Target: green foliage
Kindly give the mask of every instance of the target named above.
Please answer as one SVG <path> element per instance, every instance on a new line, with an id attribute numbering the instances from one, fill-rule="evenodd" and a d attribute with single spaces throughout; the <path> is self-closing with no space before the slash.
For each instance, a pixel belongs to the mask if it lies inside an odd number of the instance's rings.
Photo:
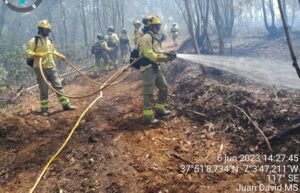
<path id="1" fill-rule="evenodd" d="M 26 58 L 24 50 L 22 47 L 18 47 L 14 46 L 13 45 L 11 49 L 9 49 L 9 45 L 5 42 L 0 42 L 0 63 L 2 68 L 0 68 L 0 73 L 2 72 L 3 73 L 2 77 L 0 74 L 1 79 L 1 86 L 2 88 L 7 87 L 13 87 L 21 85 L 32 85 L 34 81 L 35 80 L 31 77 L 33 76 L 33 72 L 26 64 Z"/>
<path id="2" fill-rule="evenodd" d="M 284 117 L 284 113 L 280 111 L 276 111 L 273 115 L 273 118 L 276 119 L 282 119 Z"/>
<path id="3" fill-rule="evenodd" d="M 4 85 L 6 85 L 7 73 L 3 65 L 1 63 L 0 66 L 0 93 L 2 93 L 3 89 L 5 89 L 6 86 Z"/>

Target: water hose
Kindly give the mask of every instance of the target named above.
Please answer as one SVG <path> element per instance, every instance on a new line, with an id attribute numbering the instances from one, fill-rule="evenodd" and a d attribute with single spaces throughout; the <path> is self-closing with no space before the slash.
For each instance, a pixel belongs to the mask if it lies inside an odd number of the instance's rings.
<path id="1" fill-rule="evenodd" d="M 29 191 L 29 193 L 33 193 L 37 187 L 41 180 L 43 176 L 44 176 L 51 164 L 63 150 L 70 140 L 81 121 L 86 114 L 98 100 L 102 98 L 103 96 L 102 90 L 119 82 L 113 82 L 116 80 L 129 68 L 142 57 L 139 57 L 134 61 L 130 64 L 126 66 L 122 69 L 118 71 L 114 74 L 104 83 L 102 85 L 98 91 L 94 93 L 96 93 L 100 92 L 100 94 L 96 99 L 91 102 L 89 106 L 85 109 L 70 132 L 68 136 L 62 145 L 50 159 L 45 166 L 43 170 L 37 179 L 33 186 Z M 53 91 L 59 94 L 61 93 L 52 87 L 47 81 L 44 75 L 42 68 L 42 59 L 40 59 L 39 62 L 39 66 L 42 76 L 44 80 Z M 61 94 L 65 96 L 63 93 Z"/>
<path id="2" fill-rule="evenodd" d="M 76 66 L 66 59 L 64 60 L 63 61 L 70 66 L 79 73 L 86 79 L 89 81 L 94 83 L 98 85 L 102 85 L 103 84 L 92 79 L 78 69 Z M 52 54 L 58 56 L 59 54 L 55 52 L 48 52 L 47 55 L 50 54 Z"/>
<path id="3" fill-rule="evenodd" d="M 143 57 L 140 57 L 138 58 L 130 64 L 129 64 L 118 71 L 114 74 L 104 83 L 102 85 L 99 89 L 89 94 L 81 96 L 75 96 L 67 95 L 59 91 L 54 88 L 53 87 L 47 80 L 43 71 L 42 64 L 42 58 L 39 59 L 39 66 L 40 72 L 44 81 L 48 86 L 51 90 L 60 95 L 65 96 L 69 98 L 79 99 L 84 98 L 90 97 L 97 94 L 109 85 L 111 84 L 117 79 L 126 71 L 135 63 Z M 75 71 L 76 70 L 80 72 L 76 67 Z M 53 54 L 51 53 L 46 53 L 49 54 Z"/>
<path id="4" fill-rule="evenodd" d="M 102 89 L 103 88 L 100 88 L 96 91 L 92 93 L 86 95 L 80 96 L 75 96 L 67 95 L 57 90 L 49 83 L 44 74 L 42 66 L 42 58 L 40 58 L 39 61 L 39 66 L 40 72 L 44 81 L 48 86 L 51 90 L 60 95 L 65 96 L 69 98 L 79 99 L 84 98 L 86 98 L 94 95 L 99 93 Z"/>
<path id="5" fill-rule="evenodd" d="M 62 151 L 70 140 L 74 133 L 76 129 L 79 125 L 81 121 L 85 115 L 98 100 L 103 97 L 103 95 L 102 91 L 101 91 L 99 96 L 94 100 L 90 104 L 83 112 L 80 116 L 76 123 L 62 145 L 57 151 L 51 158 L 45 166 L 43 170 L 37 179 L 35 183 L 31 189 L 30 189 L 29 193 L 33 193 L 40 182 L 42 178 L 45 174 L 52 163 Z"/>

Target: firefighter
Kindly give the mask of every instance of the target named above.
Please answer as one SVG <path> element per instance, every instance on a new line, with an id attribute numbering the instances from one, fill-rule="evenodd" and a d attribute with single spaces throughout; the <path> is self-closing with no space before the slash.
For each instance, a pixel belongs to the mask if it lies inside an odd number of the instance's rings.
<path id="1" fill-rule="evenodd" d="M 127 31 L 126 29 L 122 29 L 121 32 L 121 34 L 119 38 L 120 44 L 121 57 L 122 59 L 123 64 L 127 63 L 128 61 L 128 56 L 131 49 L 131 48 L 128 35 L 127 36 Z"/>
<path id="2" fill-rule="evenodd" d="M 98 34 L 97 37 L 98 41 L 93 45 L 92 50 L 92 54 L 96 55 L 95 56 L 95 66 L 93 69 L 93 70 L 96 75 L 98 71 L 102 69 L 101 60 L 102 59 L 104 63 L 105 69 L 106 70 L 108 71 L 110 67 L 109 64 L 109 52 L 110 52 L 115 48 L 109 48 L 103 34 Z"/>
<path id="3" fill-rule="evenodd" d="M 177 41 L 179 33 L 179 31 L 178 27 L 176 23 L 173 23 L 171 28 L 170 31 L 171 36 L 174 43 L 175 48 L 177 45 Z"/>
<path id="4" fill-rule="evenodd" d="M 149 59 L 149 63 L 141 66 L 140 69 L 143 75 L 144 87 L 143 95 L 144 93 L 144 109 L 143 113 L 144 117 L 144 124 L 154 124 L 159 123 L 159 120 L 155 118 L 161 118 L 171 113 L 171 111 L 165 109 L 167 101 L 168 89 L 166 80 L 160 69 L 160 62 L 167 62 L 175 59 L 176 55 L 168 55 L 162 52 L 159 41 L 154 36 L 160 33 L 161 22 L 159 16 L 150 16 L 143 18 L 143 24 L 145 25 L 143 30 L 144 34 L 139 43 L 139 55 L 144 56 Z M 154 89 L 155 85 L 158 89 L 158 98 L 154 105 Z M 155 110 L 155 115 L 153 114 Z"/>
<path id="5" fill-rule="evenodd" d="M 133 24 L 135 29 L 134 30 L 134 40 L 135 46 L 137 49 L 138 45 L 137 47 L 139 39 L 143 36 L 143 33 L 141 27 L 141 22 L 137 19 L 135 20 L 134 20 Z"/>
<path id="6" fill-rule="evenodd" d="M 109 69 L 117 68 L 118 60 L 119 43 L 119 39 L 117 34 L 116 34 L 113 26 L 110 26 L 107 31 L 108 34 L 105 37 L 106 42 L 107 40 L 108 47 L 113 49 L 110 53 L 109 51 L 109 55 L 111 62 L 109 64 Z"/>
<path id="7" fill-rule="evenodd" d="M 48 87 L 41 75 L 39 67 L 39 61 L 42 57 L 42 69 L 47 79 L 51 84 L 54 88 L 62 93 L 64 92 L 63 86 L 59 77 L 54 60 L 56 57 L 63 60 L 66 60 L 66 57 L 62 54 L 58 53 L 54 47 L 53 43 L 51 41 L 48 37 L 51 31 L 51 27 L 50 23 L 46 20 L 42 20 L 37 24 L 38 30 L 38 35 L 33 38 L 28 42 L 26 51 L 27 57 L 33 59 L 33 66 L 39 86 L 40 92 L 40 101 L 41 113 L 44 117 L 49 115 L 48 110 Z M 63 110 L 73 110 L 76 108 L 71 105 L 68 98 L 62 95 L 57 94 L 59 100 L 62 105 Z M 45 54 L 48 52 L 53 52 L 58 54 L 56 55 L 49 54 Z"/>

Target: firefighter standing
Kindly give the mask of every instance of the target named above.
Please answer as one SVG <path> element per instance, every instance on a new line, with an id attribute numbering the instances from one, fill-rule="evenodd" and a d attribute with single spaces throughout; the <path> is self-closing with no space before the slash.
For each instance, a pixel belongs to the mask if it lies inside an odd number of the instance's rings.
<path id="1" fill-rule="evenodd" d="M 173 23 L 171 28 L 170 31 L 171 36 L 174 43 L 175 48 L 177 45 L 177 41 L 179 33 L 179 30 L 177 25 L 175 24 L 177 23 Z"/>
<path id="2" fill-rule="evenodd" d="M 96 55 L 95 56 L 95 66 L 93 70 L 96 75 L 99 70 L 103 69 L 103 65 L 101 65 L 101 59 L 103 60 L 105 68 L 105 70 L 109 70 L 110 66 L 109 65 L 109 55 L 108 55 L 113 49 L 114 48 L 109 48 L 103 34 L 98 34 L 100 35 L 97 35 L 98 42 L 95 43 L 92 48 L 92 54 Z"/>
<path id="3" fill-rule="evenodd" d="M 49 116 L 48 109 L 48 85 L 44 81 L 40 72 L 39 65 L 39 61 L 42 57 L 42 69 L 47 79 L 55 89 L 63 93 L 64 91 L 61 81 L 58 74 L 54 60 L 54 57 L 58 57 L 60 59 L 64 60 L 67 58 L 63 55 L 58 53 L 54 47 L 51 41 L 48 37 L 51 30 L 51 25 L 47 20 L 43 20 L 38 23 L 38 35 L 30 40 L 27 45 L 26 53 L 28 58 L 34 59 L 33 67 L 36 75 L 39 86 L 40 92 L 40 98 L 41 112 L 43 116 Z M 73 110 L 76 108 L 71 105 L 68 98 L 62 95 L 57 94 L 59 100 L 63 107 L 63 110 Z M 57 53 L 57 55 L 45 54 L 51 52 Z"/>
<path id="4" fill-rule="evenodd" d="M 113 26 L 110 26 L 108 29 L 108 33 L 105 37 L 106 42 L 107 40 L 108 47 L 113 49 L 110 53 L 109 51 L 109 55 L 111 62 L 109 64 L 109 69 L 116 68 L 117 68 L 118 61 L 119 39 L 117 34 L 116 34 Z"/>
<path id="5" fill-rule="evenodd" d="M 144 87 L 144 109 L 143 113 L 144 117 L 144 124 L 154 124 L 159 122 L 159 120 L 154 118 L 153 106 L 155 111 L 155 117 L 160 118 L 167 115 L 171 113 L 170 111 L 165 109 L 165 106 L 167 102 L 168 89 L 166 80 L 160 69 L 160 62 L 167 62 L 172 60 L 177 56 L 169 56 L 163 53 L 161 49 L 159 41 L 154 37 L 157 34 L 159 34 L 161 23 L 159 16 L 148 16 L 143 19 L 144 29 L 144 33 L 143 37 L 139 40 L 139 52 L 140 56 L 144 56 L 150 60 L 149 64 L 144 65 L 140 67 L 140 71 L 141 71 L 143 75 Z M 154 89 L 155 85 L 158 89 L 158 99 L 154 105 Z"/>
<path id="6" fill-rule="evenodd" d="M 120 43 L 120 46 L 121 56 L 123 64 L 127 63 L 128 61 L 129 51 L 130 53 L 131 48 L 128 35 L 127 36 L 127 31 L 126 29 L 122 29 L 121 34 L 119 39 Z"/>
<path id="7" fill-rule="evenodd" d="M 140 38 L 144 35 L 141 28 L 141 22 L 137 19 L 135 20 L 134 20 L 133 24 L 135 28 L 134 31 L 134 40 L 135 46 L 137 49 L 138 45 L 138 42 Z"/>

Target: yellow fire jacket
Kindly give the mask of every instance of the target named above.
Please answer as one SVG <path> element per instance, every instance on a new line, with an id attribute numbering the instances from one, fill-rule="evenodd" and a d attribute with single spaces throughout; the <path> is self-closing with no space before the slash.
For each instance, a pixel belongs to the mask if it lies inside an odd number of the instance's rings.
<path id="1" fill-rule="evenodd" d="M 113 43 L 113 47 L 118 47 L 119 45 L 119 38 L 117 34 L 116 33 L 112 33 L 110 36 L 109 34 L 105 36 L 105 40 L 107 41 L 108 46 L 111 46 Z"/>
<path id="2" fill-rule="evenodd" d="M 138 43 L 142 36 L 144 35 L 142 31 L 140 30 L 142 29 L 135 29 L 134 32 L 134 42 L 136 47 L 138 47 Z"/>
<path id="3" fill-rule="evenodd" d="M 33 67 L 35 68 L 39 68 L 39 58 L 33 57 L 33 54 L 36 53 L 40 52 L 43 53 L 52 52 L 57 53 L 59 54 L 54 47 L 54 46 L 51 42 L 48 37 L 40 37 L 38 40 L 36 50 L 34 53 L 35 45 L 35 37 L 34 37 L 28 42 L 26 52 L 27 58 L 32 58 L 34 59 L 34 63 Z M 56 66 L 54 60 L 55 56 L 54 56 L 51 54 L 42 57 L 42 67 L 45 68 L 53 68 Z"/>
<path id="4" fill-rule="evenodd" d="M 139 44 L 139 53 L 141 56 L 143 55 L 148 58 L 152 61 L 158 64 L 159 64 L 158 59 L 159 58 L 166 57 L 162 52 L 162 50 L 160 44 L 156 38 L 153 38 L 154 34 L 151 32 L 147 32 L 149 33 L 144 34 L 142 38 L 140 39 Z"/>
<path id="5" fill-rule="evenodd" d="M 101 46 L 104 51 L 109 52 L 113 49 L 109 48 L 106 41 L 100 41 Z"/>

